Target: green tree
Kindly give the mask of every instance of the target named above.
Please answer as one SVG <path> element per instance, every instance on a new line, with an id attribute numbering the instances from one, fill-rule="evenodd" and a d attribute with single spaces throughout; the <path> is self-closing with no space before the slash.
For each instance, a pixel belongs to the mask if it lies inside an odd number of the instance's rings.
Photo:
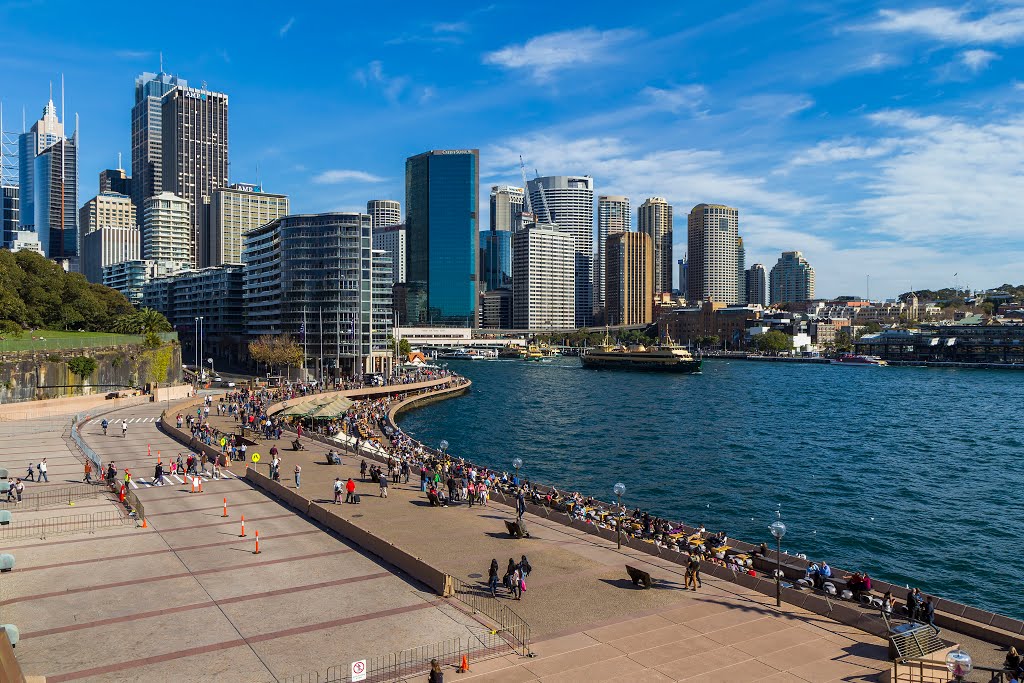
<path id="1" fill-rule="evenodd" d="M 397 348 L 397 352 L 401 357 L 406 357 L 412 352 L 412 348 L 410 342 L 404 338 L 399 340 Z M 395 340 L 393 336 L 388 336 L 388 348 L 395 352 Z"/>
<path id="2" fill-rule="evenodd" d="M 92 375 L 95 371 L 97 367 L 97 361 L 91 357 L 83 356 L 77 356 L 67 361 L 68 369 L 75 375 L 79 376 L 84 383 L 85 379 Z"/>
<path id="3" fill-rule="evenodd" d="M 761 334 L 753 335 L 751 342 L 752 346 L 762 353 L 780 353 L 792 350 L 792 337 L 779 330 L 770 330 Z"/>
<path id="4" fill-rule="evenodd" d="M 834 345 L 835 351 L 841 353 L 851 352 L 853 349 L 852 339 L 849 332 L 845 331 L 839 331 L 836 335 Z"/>

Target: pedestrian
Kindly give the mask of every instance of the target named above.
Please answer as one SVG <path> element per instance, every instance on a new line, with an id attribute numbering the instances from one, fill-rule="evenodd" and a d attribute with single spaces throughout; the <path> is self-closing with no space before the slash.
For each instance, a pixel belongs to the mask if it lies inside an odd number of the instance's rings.
<path id="1" fill-rule="evenodd" d="M 48 484 L 48 474 L 46 458 L 43 458 L 37 466 L 39 473 L 40 477 L 40 481 L 44 481 Z"/>
<path id="2" fill-rule="evenodd" d="M 294 473 L 295 487 L 296 489 L 300 488 L 301 467 L 299 464 L 295 464 Z"/>
<path id="3" fill-rule="evenodd" d="M 16 479 L 15 485 L 15 489 L 17 501 L 17 505 L 22 502 L 22 498 L 25 486 L 23 482 L 19 479 Z"/>
<path id="4" fill-rule="evenodd" d="M 906 600 L 906 608 L 909 620 L 913 623 L 917 621 L 919 608 L 919 604 L 916 597 L 916 588 L 908 592 Z"/>
<path id="5" fill-rule="evenodd" d="M 495 597 L 499 579 L 498 580 L 499 564 L 495 557 L 494 559 L 492 559 L 488 573 L 488 583 L 492 596 Z"/>
<path id="6" fill-rule="evenodd" d="M 520 570 L 523 581 L 527 578 L 532 571 L 532 567 L 529 562 L 525 553 L 521 558 L 519 565 L 518 564 Z"/>
<path id="7" fill-rule="evenodd" d="M 114 462 L 109 462 L 106 473 L 106 479 L 108 483 L 112 485 L 116 479 L 117 473 L 116 467 Z"/>
<path id="8" fill-rule="evenodd" d="M 366 477 L 367 469 L 367 464 L 365 459 L 362 459 L 360 466 L 360 478 L 365 481 Z"/>
<path id="9" fill-rule="evenodd" d="M 355 495 L 356 485 L 353 479 L 350 477 L 346 483 L 346 496 L 345 503 L 355 503 Z"/>
<path id="10" fill-rule="evenodd" d="M 86 458 L 84 466 L 84 472 L 85 474 L 84 483 L 91 483 L 92 468 L 92 464 L 90 460 Z"/>
<path id="11" fill-rule="evenodd" d="M 125 419 L 122 419 L 121 427 L 122 433 L 122 437 L 125 438 L 127 433 L 128 428 L 127 423 Z"/>
<path id="12" fill-rule="evenodd" d="M 932 596 L 928 595 L 926 598 L 922 607 L 922 614 L 923 620 L 927 622 L 934 630 L 937 636 L 941 630 L 935 625 L 935 609 Z"/>
<path id="13" fill-rule="evenodd" d="M 436 659 L 432 659 L 430 663 L 430 672 L 429 674 L 428 683 L 444 683 L 444 675 L 440 665 Z"/>
<path id="14" fill-rule="evenodd" d="M 341 478 L 336 478 L 333 486 L 334 494 L 334 504 L 341 504 L 342 500 L 342 494 L 343 484 L 340 479 Z"/>
<path id="15" fill-rule="evenodd" d="M 165 484 L 164 478 L 163 467 L 162 463 L 158 462 L 155 467 L 154 474 L 154 485 L 161 486 Z"/>
<path id="16" fill-rule="evenodd" d="M 520 489 L 518 493 L 517 500 L 517 514 L 519 519 L 522 519 L 526 511 L 526 504 L 524 492 Z"/>
<path id="17" fill-rule="evenodd" d="M 388 482 L 387 477 L 385 473 L 381 472 L 379 476 L 379 480 L 380 492 L 379 496 L 382 498 L 388 498 Z"/>
<path id="18" fill-rule="evenodd" d="M 698 587 L 701 587 L 701 582 L 699 574 L 700 564 L 699 556 L 697 552 L 691 552 L 688 560 L 684 582 L 684 591 L 688 586 L 691 590 L 696 591 Z"/>
<path id="19" fill-rule="evenodd" d="M 32 462 L 29 462 L 26 475 L 24 479 L 26 481 L 35 481 L 35 468 Z"/>
<path id="20" fill-rule="evenodd" d="M 468 497 L 469 507 L 472 508 L 474 504 L 476 496 L 476 488 L 474 482 L 470 481 L 467 486 L 467 493 Z"/>
<path id="21" fill-rule="evenodd" d="M 15 480 L 8 476 L 7 480 L 8 486 L 6 502 L 10 502 L 15 501 L 16 495 Z"/>

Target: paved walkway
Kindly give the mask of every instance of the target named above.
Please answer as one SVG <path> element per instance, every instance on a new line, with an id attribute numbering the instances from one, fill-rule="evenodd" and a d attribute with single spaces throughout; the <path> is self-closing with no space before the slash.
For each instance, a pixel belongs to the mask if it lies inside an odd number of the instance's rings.
<path id="1" fill-rule="evenodd" d="M 484 627 L 446 602 L 233 477 L 205 482 L 203 494 L 191 495 L 183 484 L 152 486 L 152 470 L 159 450 L 165 462 L 184 448 L 155 429 L 160 407 L 148 405 L 108 415 L 109 420 L 131 419 L 127 439 L 113 429 L 104 437 L 98 420 L 83 427 L 83 437 L 104 459 L 132 469 L 150 529 L 126 527 L 98 532 L 0 544 L 17 558 L 16 571 L 3 577 L 0 605 L 5 620 L 19 625 L 22 639 L 16 652 L 24 671 L 51 681 L 166 681 L 207 680 L 249 682 L 272 681 L 338 664 L 347 668 L 350 661 L 459 637 L 467 640 Z M 28 454 L 45 453 L 51 463 L 51 480 L 74 479 L 83 464 L 66 447 L 57 428 L 71 417 L 47 433 L 23 428 L 24 439 L 0 441 L 0 465 L 20 463 Z M 253 555 L 255 530 L 260 532 L 261 554 Z M 241 514 L 245 514 L 247 538 L 239 538 Z M 222 518 L 224 497 L 229 503 L 229 518 Z M 97 498 L 95 504 L 113 510 L 113 504 Z"/>
<path id="2" fill-rule="evenodd" d="M 456 505 L 446 508 L 429 508 L 415 474 L 410 485 L 390 485 L 389 499 L 379 498 L 377 484 L 359 483 L 362 505 L 339 505 L 336 512 L 468 583 L 483 583 L 492 557 L 504 568 L 508 558 L 527 554 L 534 568 L 523 601 L 508 603 L 532 625 L 537 659 L 506 657 L 473 665 L 470 679 L 494 682 L 600 680 L 814 681 L 875 680 L 879 672 L 889 668 L 883 640 L 788 605 L 778 612 L 771 598 L 712 578 L 697 593 L 682 591 L 682 567 L 630 550 L 620 549 L 591 535 L 539 518 L 527 517 L 532 539 L 509 540 L 502 520 L 513 518 L 511 509 L 495 504 L 487 508 Z M 260 444 L 262 454 L 274 443 L 282 453 L 282 481 L 294 489 L 291 473 L 296 463 L 302 466 L 301 494 L 314 501 L 331 502 L 334 477 L 358 477 L 359 458 L 345 457 L 343 465 L 326 465 L 326 446 L 306 439 L 307 452 L 292 452 L 288 434 L 280 441 Z M 635 590 L 624 573 L 625 563 L 648 569 L 659 585 L 651 591 Z M 214 418 L 224 428 L 230 428 L 230 420 Z"/>

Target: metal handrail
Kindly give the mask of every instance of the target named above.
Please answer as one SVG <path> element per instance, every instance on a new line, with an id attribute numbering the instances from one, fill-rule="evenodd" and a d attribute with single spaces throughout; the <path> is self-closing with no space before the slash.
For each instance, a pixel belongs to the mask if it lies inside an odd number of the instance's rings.
<path id="1" fill-rule="evenodd" d="M 0 509 L 10 508 L 38 510 L 45 506 L 59 504 L 73 505 L 74 501 L 104 494 L 103 488 L 87 484 L 80 484 L 75 486 L 27 493 L 23 494 L 21 502 L 7 499 L 0 501 Z"/>
<path id="2" fill-rule="evenodd" d="M 35 537 L 45 539 L 51 536 L 83 532 L 94 533 L 97 529 L 130 524 L 133 520 L 116 509 L 92 513 L 14 522 L 0 527 L 0 540 L 15 540 Z"/>
<path id="3" fill-rule="evenodd" d="M 516 652 L 524 656 L 533 656 L 530 649 L 531 631 L 529 624 L 512 609 L 479 587 L 467 584 L 453 576 L 448 576 L 447 580 L 452 590 L 452 596 L 472 609 L 485 615 L 499 626 L 501 632 L 510 638 Z"/>

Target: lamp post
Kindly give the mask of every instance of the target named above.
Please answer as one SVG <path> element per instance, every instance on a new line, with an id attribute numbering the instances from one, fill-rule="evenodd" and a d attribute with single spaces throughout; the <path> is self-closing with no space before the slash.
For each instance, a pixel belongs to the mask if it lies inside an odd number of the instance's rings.
<path id="1" fill-rule="evenodd" d="M 965 677 L 970 674 L 973 669 L 973 662 L 971 656 L 967 653 L 958 648 L 957 650 L 951 651 L 946 655 L 945 662 L 947 667 L 950 672 L 958 682 L 962 682 Z"/>
<path id="2" fill-rule="evenodd" d="M 512 465 L 515 471 L 515 478 L 514 482 L 517 487 L 519 484 L 519 471 L 523 464 L 522 458 L 517 456 L 512 459 Z"/>
<path id="3" fill-rule="evenodd" d="M 447 455 L 446 454 L 447 449 L 449 446 L 449 442 L 442 439 L 439 444 L 439 448 L 443 456 Z"/>
<path id="4" fill-rule="evenodd" d="M 622 515 L 621 500 L 626 491 L 626 487 L 623 483 L 619 482 L 613 486 L 613 492 L 617 499 L 617 503 L 618 507 L 616 519 L 617 543 L 617 547 L 621 550 L 621 521 Z"/>
<path id="5" fill-rule="evenodd" d="M 786 525 L 780 520 L 776 520 L 768 527 L 776 540 L 777 552 L 776 585 L 776 596 L 777 607 L 781 607 L 781 541 L 786 532 Z"/>

